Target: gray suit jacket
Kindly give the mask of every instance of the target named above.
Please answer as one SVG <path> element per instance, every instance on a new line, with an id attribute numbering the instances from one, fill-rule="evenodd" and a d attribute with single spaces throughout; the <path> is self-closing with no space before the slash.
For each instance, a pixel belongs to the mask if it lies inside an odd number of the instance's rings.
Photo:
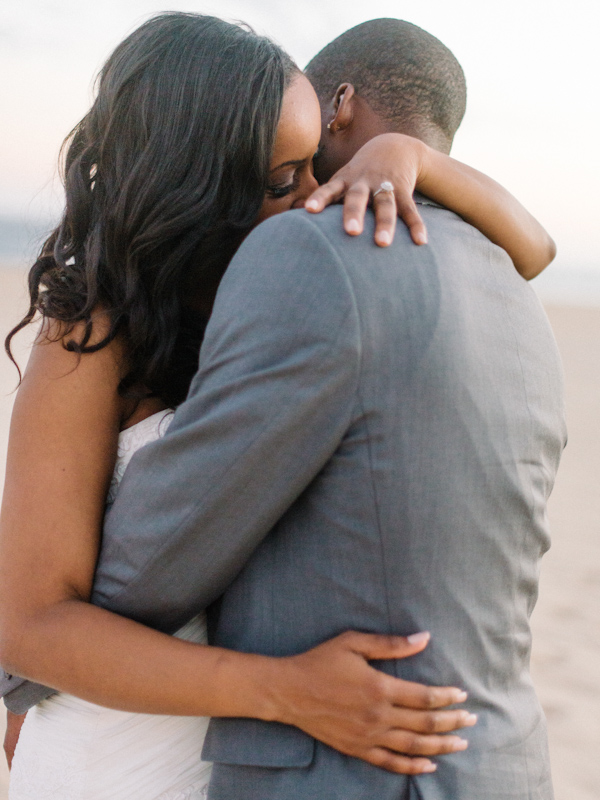
<path id="1" fill-rule="evenodd" d="M 339 207 L 314 217 L 298 210 L 264 222 L 244 243 L 223 280 L 202 350 L 199 371 L 165 438 L 144 448 L 133 458 L 106 524 L 94 596 L 96 603 L 169 632 L 224 594 L 215 620 L 215 643 L 238 650 L 277 655 L 295 654 L 346 629 L 406 634 L 425 629 L 433 632 L 430 646 L 416 658 L 381 665 L 387 672 L 421 682 L 464 686 L 470 693 L 468 708 L 481 716 L 465 753 L 440 758 L 437 773 L 412 779 L 390 774 L 337 753 L 294 728 L 251 720 L 213 720 L 203 756 L 216 762 L 210 797 L 216 800 L 398 800 L 406 795 L 434 800 L 549 800 L 552 796 L 544 719 L 529 677 L 529 616 L 536 599 L 539 559 L 549 545 L 546 505 L 565 438 L 561 370 L 553 337 L 539 302 L 503 252 L 448 210 L 422 206 L 431 244 L 416 248 L 401 228 L 392 247 L 382 250 L 372 244 L 372 219 L 362 237 L 352 240 L 342 232 Z"/>

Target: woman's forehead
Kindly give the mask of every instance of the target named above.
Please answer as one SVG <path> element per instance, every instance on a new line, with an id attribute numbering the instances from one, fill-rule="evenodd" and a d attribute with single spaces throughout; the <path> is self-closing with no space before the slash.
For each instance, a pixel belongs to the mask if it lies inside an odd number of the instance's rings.
<path id="1" fill-rule="evenodd" d="M 321 130 L 321 118 L 319 102 L 313 87 L 304 75 L 298 73 L 284 94 L 281 114 L 278 127 L 272 162 L 274 167 L 287 161 L 302 160 L 315 151 L 319 142 Z"/>

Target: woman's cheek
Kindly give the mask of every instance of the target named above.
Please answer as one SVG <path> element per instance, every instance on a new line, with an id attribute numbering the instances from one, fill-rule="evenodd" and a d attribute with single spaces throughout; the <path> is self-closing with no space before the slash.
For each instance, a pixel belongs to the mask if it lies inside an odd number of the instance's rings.
<path id="1" fill-rule="evenodd" d="M 255 224 L 256 225 L 270 217 L 288 210 L 292 207 L 293 200 L 294 198 L 292 194 L 285 197 L 276 199 L 265 197 Z"/>

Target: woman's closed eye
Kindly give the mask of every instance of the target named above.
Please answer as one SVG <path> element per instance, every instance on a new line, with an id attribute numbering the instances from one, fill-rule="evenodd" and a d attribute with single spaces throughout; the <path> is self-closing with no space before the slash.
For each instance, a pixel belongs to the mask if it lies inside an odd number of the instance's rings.
<path id="1" fill-rule="evenodd" d="M 298 172 L 296 172 L 292 181 L 287 183 L 279 184 L 274 184 L 267 187 L 267 194 L 274 199 L 281 199 L 297 189 L 299 185 L 299 177 Z"/>
<path id="2" fill-rule="evenodd" d="M 312 165 L 315 159 L 319 156 L 321 150 L 320 145 L 312 159 L 302 162 L 298 162 L 298 169 L 295 170 L 292 181 L 285 183 L 281 182 L 272 184 L 267 187 L 267 194 L 274 199 L 279 199 L 284 197 L 295 191 L 299 188 L 301 181 L 301 172 L 308 167 L 312 176 Z"/>

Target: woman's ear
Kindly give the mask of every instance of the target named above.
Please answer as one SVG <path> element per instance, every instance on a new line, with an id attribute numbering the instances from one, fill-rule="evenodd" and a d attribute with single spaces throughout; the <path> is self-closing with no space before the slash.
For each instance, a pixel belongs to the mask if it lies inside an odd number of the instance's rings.
<path id="1" fill-rule="evenodd" d="M 333 134 L 340 131 L 348 129 L 352 123 L 354 116 L 354 101 L 355 91 L 353 85 L 349 83 L 343 83 L 337 89 L 332 102 L 333 112 L 333 117 L 327 125 L 328 130 Z"/>

